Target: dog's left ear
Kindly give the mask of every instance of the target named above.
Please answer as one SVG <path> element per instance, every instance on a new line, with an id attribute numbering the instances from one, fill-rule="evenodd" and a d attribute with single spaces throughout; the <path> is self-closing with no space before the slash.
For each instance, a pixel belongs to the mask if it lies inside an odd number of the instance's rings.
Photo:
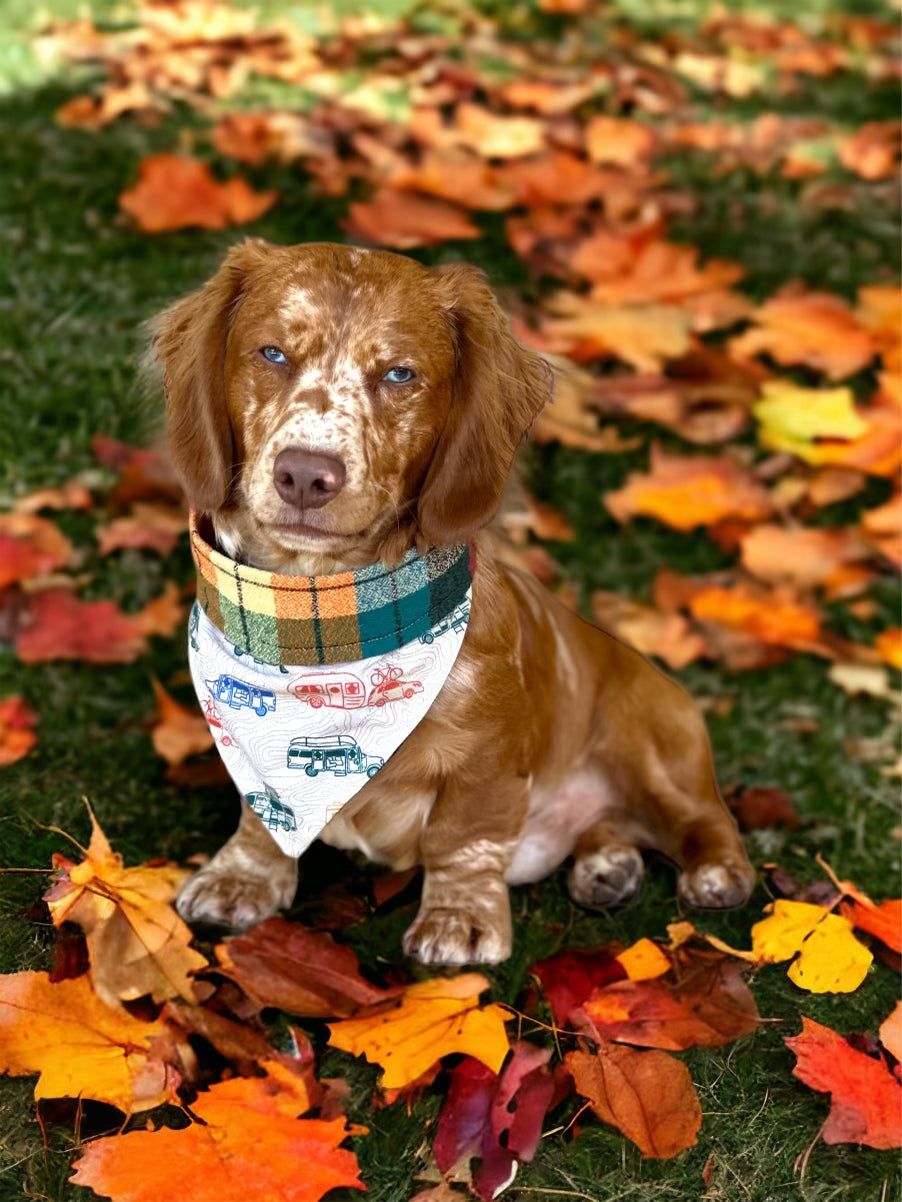
<path id="1" fill-rule="evenodd" d="M 457 264 L 435 269 L 434 280 L 452 332 L 456 353 L 456 370 L 451 407 L 420 492 L 417 510 L 417 543 L 420 550 L 463 542 L 491 519 L 499 507 L 518 446 L 551 396 L 553 380 L 550 366 L 540 356 L 523 348 L 512 335 L 509 319 L 498 304 L 480 269 L 467 265 Z"/>

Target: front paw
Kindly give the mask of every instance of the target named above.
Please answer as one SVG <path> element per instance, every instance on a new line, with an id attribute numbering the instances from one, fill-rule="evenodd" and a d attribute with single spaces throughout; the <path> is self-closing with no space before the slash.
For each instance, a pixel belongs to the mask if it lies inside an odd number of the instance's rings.
<path id="1" fill-rule="evenodd" d="M 403 945 L 405 953 L 428 965 L 498 964 L 507 959 L 511 954 L 512 940 L 509 907 L 502 913 L 484 910 L 480 913 L 465 907 L 423 908 L 403 938 Z"/>
<path id="2" fill-rule="evenodd" d="M 184 885 L 176 900 L 176 910 L 188 924 L 220 926 L 239 931 L 249 928 L 291 905 L 297 886 L 297 862 L 288 860 L 283 864 L 267 866 L 268 876 L 244 867 L 241 872 L 220 863 L 215 856 L 210 864 L 200 870 Z"/>
<path id="3" fill-rule="evenodd" d="M 707 863 L 699 865 L 691 871 L 685 871 L 679 876 L 678 891 L 681 897 L 693 907 L 727 909 L 741 906 L 747 901 L 755 885 L 755 873 L 748 861 L 728 860 L 718 863 Z"/>

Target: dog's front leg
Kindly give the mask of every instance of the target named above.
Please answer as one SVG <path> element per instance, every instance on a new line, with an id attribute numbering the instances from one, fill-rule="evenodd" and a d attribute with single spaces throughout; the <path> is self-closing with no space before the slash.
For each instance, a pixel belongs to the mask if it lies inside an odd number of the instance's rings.
<path id="1" fill-rule="evenodd" d="M 176 908 L 184 920 L 192 924 L 207 924 L 243 930 L 269 917 L 292 903 L 297 887 L 297 860 L 284 854 L 251 808 L 243 801 L 238 830 L 213 857 L 209 863 L 188 880 L 177 897 Z"/>
<path id="2" fill-rule="evenodd" d="M 504 877 L 518 843 L 527 809 L 528 791 L 524 778 L 508 777 L 498 782 L 482 781 L 476 786 L 450 781 L 440 790 L 422 837 L 421 848 L 424 876 L 421 903 L 417 917 L 404 936 L 404 951 L 426 964 L 459 965 L 469 963 L 499 964 L 510 956 L 512 940 L 509 894 Z"/>

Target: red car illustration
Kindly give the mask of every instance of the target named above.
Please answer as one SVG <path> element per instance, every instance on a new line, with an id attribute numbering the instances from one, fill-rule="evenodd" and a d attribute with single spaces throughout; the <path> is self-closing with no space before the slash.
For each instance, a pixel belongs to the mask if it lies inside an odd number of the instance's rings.
<path id="1" fill-rule="evenodd" d="M 384 668 L 376 668 L 370 674 L 371 685 L 369 689 L 359 677 L 350 672 L 327 672 L 306 674 L 289 685 L 289 691 L 300 701 L 305 702 L 316 710 L 324 706 L 348 710 L 366 707 L 381 707 L 390 702 L 407 699 L 424 690 L 421 681 L 404 680 L 401 669 L 387 664 Z"/>

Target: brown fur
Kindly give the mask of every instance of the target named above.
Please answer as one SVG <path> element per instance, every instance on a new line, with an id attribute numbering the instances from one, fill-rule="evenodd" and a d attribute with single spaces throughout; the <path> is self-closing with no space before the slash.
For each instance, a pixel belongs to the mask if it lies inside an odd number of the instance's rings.
<path id="1" fill-rule="evenodd" d="M 547 368 L 518 345 L 480 273 L 463 265 L 431 271 L 402 256 L 326 245 L 275 248 L 253 241 L 233 250 L 212 282 L 159 317 L 155 349 L 166 370 L 171 451 L 190 501 L 210 514 L 225 551 L 261 568 L 306 574 L 395 560 L 409 547 L 453 544 L 483 528 L 497 510 L 517 446 L 548 396 Z M 644 850 L 659 850 L 679 865 L 679 891 L 692 905 L 731 906 L 745 901 L 755 878 L 730 817 L 719 797 L 704 723 L 685 692 L 629 647 L 568 611 L 532 580 L 498 561 L 484 532 L 479 541 L 470 622 L 459 657 L 438 698 L 414 732 L 323 832 L 323 839 L 398 868 L 422 863 L 425 871 L 421 909 L 405 937 L 405 949 L 427 963 L 499 962 L 511 952 L 508 884 L 539 879 L 570 858 L 570 892 L 580 904 L 600 908 L 629 897 L 641 883 Z M 186 918 L 246 926 L 291 903 L 296 869 L 246 808 L 237 834 L 184 889 L 178 905 Z M 348 482 L 335 499 L 316 511 L 290 514 L 269 485 L 275 453 L 296 443 L 348 461 Z M 397 362 L 417 370 L 412 384 L 386 386 L 381 377 Z M 260 358 L 263 345 L 284 349 L 288 366 Z"/>

